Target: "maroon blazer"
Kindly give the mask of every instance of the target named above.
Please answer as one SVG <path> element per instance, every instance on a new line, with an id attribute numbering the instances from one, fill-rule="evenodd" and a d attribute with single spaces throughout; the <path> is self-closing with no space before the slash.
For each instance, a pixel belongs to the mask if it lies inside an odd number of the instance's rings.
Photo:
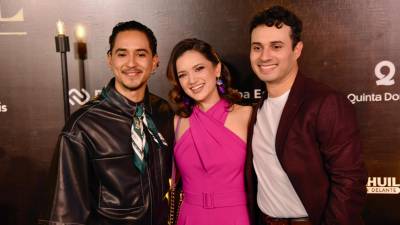
<path id="1" fill-rule="evenodd" d="M 346 98 L 326 86 L 298 74 L 292 87 L 287 101 L 284 107 L 276 135 L 276 152 L 283 169 L 287 174 L 295 190 L 303 204 L 313 225 L 354 225 L 363 224 L 361 214 L 366 198 L 366 191 L 367 173 L 362 158 L 359 133 L 353 108 Z M 257 178 L 253 166 L 252 142 L 253 130 L 258 110 L 262 105 L 266 96 L 255 107 L 251 119 L 248 136 L 246 166 L 246 187 L 248 195 L 250 213 L 252 220 L 252 224 L 256 224 L 258 209 L 256 200 L 257 190 Z"/>

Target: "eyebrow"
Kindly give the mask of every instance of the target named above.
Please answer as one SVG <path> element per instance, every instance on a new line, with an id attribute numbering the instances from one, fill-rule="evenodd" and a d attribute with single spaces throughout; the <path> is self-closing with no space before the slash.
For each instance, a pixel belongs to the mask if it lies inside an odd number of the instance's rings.
<path id="1" fill-rule="evenodd" d="M 269 43 L 271 44 L 286 44 L 282 41 L 273 41 L 271 42 Z M 252 42 L 251 45 L 264 45 L 260 42 Z"/>
<path id="2" fill-rule="evenodd" d="M 263 45 L 259 42 L 252 42 L 251 45 Z"/>
<path id="3" fill-rule="evenodd" d="M 201 66 L 204 64 L 200 63 L 195 65 L 191 68 L 197 68 L 195 67 Z"/>
<path id="4" fill-rule="evenodd" d="M 115 53 L 120 52 L 125 52 L 128 50 L 124 48 L 117 48 L 115 51 Z"/>
<path id="5" fill-rule="evenodd" d="M 139 51 L 143 51 L 147 53 L 148 53 L 150 52 L 146 49 L 142 48 L 134 50 L 137 52 Z"/>
<path id="6" fill-rule="evenodd" d="M 272 41 L 271 44 L 286 44 L 284 42 L 280 41 Z"/>
<path id="7" fill-rule="evenodd" d="M 125 48 L 117 48 L 115 51 L 115 53 L 120 52 L 124 52 L 129 51 Z M 135 52 L 144 52 L 149 53 L 149 51 L 148 50 L 143 48 L 138 48 L 140 49 L 135 49 Z"/>
<path id="8" fill-rule="evenodd" d="M 195 65 L 191 68 L 197 68 L 195 67 L 201 66 L 204 64 L 200 63 Z M 187 72 L 184 70 L 180 70 L 182 71 L 177 71 L 177 74 L 183 73 Z"/>

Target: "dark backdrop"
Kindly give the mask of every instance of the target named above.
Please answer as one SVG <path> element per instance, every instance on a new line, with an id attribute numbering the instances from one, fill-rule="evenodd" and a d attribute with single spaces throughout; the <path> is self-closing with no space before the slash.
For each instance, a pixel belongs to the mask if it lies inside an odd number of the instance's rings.
<path id="1" fill-rule="evenodd" d="M 56 22 L 60 19 L 64 21 L 71 44 L 71 50 L 68 54 L 68 63 L 71 106 L 72 112 L 105 85 L 112 76 L 106 65 L 106 52 L 108 48 L 108 36 L 116 22 L 137 19 L 152 28 L 158 38 L 161 66 L 150 81 L 150 90 L 166 98 L 170 86 L 165 77 L 166 66 L 170 52 L 175 43 L 184 38 L 195 37 L 208 41 L 219 51 L 234 73 L 234 84 L 249 102 L 258 97 L 261 86 L 251 71 L 248 60 L 249 48 L 248 22 L 254 13 L 273 4 L 280 4 L 294 11 L 303 19 L 305 47 L 300 62 L 302 72 L 329 85 L 345 94 L 355 105 L 362 135 L 365 158 L 369 172 L 368 200 L 364 214 L 365 224 L 400 224 L 400 217 L 398 213 L 400 185 L 400 118 L 396 116 L 400 108 L 400 80 L 395 68 L 400 68 L 400 26 L 398 26 L 400 2 L 396 0 L 366 1 L 334 0 L 271 1 L 251 0 L 175 0 L 171 1 L 157 0 L 117 0 L 113 1 L 97 0 L 56 0 L 0 0 L 0 225 L 23 225 L 34 224 L 41 201 L 45 193 L 46 181 L 58 134 L 64 124 L 60 56 L 55 50 L 54 37 L 56 33 Z M 78 23 L 86 28 L 87 59 L 82 61 L 77 58 L 74 31 Z"/>

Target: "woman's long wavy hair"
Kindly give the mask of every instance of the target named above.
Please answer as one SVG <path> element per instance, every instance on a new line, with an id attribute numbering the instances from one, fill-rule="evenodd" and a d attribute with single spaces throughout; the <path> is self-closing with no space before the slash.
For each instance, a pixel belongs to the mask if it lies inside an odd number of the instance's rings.
<path id="1" fill-rule="evenodd" d="M 169 61 L 167 69 L 167 77 L 170 82 L 173 86 L 169 93 L 169 97 L 173 105 L 177 115 L 184 117 L 189 117 L 193 110 L 194 105 L 197 103 L 185 93 L 179 82 L 176 66 L 176 62 L 178 58 L 182 56 L 186 51 L 192 50 L 196 51 L 200 53 L 215 66 L 221 63 L 221 78 L 224 84 L 225 92 L 221 93 L 216 86 L 220 97 L 228 101 L 230 107 L 238 100 L 240 99 L 240 94 L 235 90 L 230 87 L 231 78 L 230 73 L 228 69 L 220 59 L 220 57 L 216 51 L 211 47 L 211 45 L 201 40 L 193 38 L 185 39 L 176 44 L 172 51 Z M 186 104 L 183 102 L 186 101 Z"/>

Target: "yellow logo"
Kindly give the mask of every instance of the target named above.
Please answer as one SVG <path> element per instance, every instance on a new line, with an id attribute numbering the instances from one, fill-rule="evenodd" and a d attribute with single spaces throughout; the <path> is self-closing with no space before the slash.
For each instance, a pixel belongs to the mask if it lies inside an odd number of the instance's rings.
<path id="1" fill-rule="evenodd" d="M 1 3 L 0 6 L 0 22 L 23 22 L 24 20 L 24 15 L 23 8 L 22 8 L 12 16 L 10 17 L 3 17 L 2 14 L 1 7 Z M 27 35 L 27 32 L 1 32 L 0 30 L 0 35 Z"/>

